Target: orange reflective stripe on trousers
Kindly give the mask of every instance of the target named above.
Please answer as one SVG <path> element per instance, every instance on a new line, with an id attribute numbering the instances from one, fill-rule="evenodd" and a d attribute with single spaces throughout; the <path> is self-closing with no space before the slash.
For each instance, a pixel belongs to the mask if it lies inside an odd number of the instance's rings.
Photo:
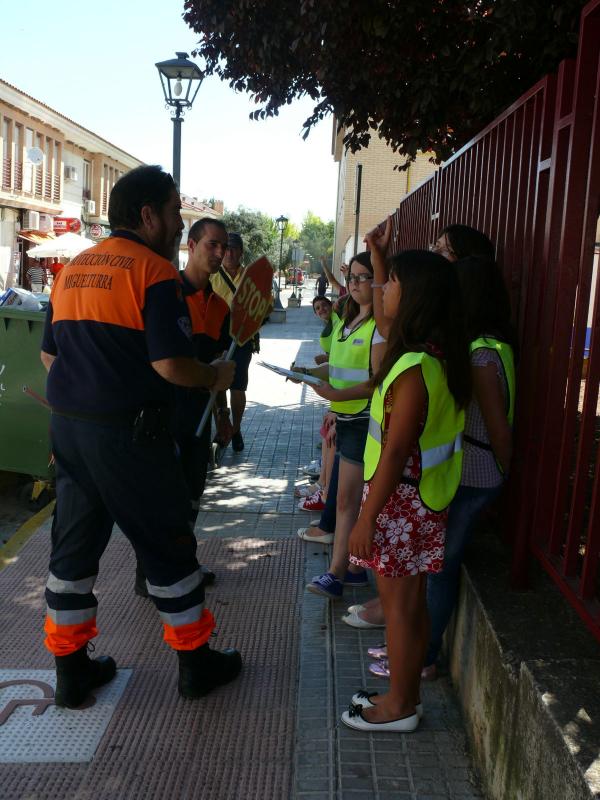
<path id="1" fill-rule="evenodd" d="M 175 650 L 193 650 L 207 643 L 212 632 L 215 626 L 215 621 L 211 612 L 204 609 L 199 619 L 193 622 L 176 626 L 163 622 L 165 642 Z"/>

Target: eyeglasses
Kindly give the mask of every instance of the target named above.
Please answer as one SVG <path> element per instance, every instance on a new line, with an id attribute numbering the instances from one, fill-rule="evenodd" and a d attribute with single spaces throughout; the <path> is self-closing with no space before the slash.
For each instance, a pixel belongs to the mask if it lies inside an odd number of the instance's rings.
<path id="1" fill-rule="evenodd" d="M 430 247 L 430 251 L 437 254 L 442 255 L 446 257 L 456 258 L 456 255 L 449 243 L 446 241 L 440 244 L 436 242 Z"/>
<path id="2" fill-rule="evenodd" d="M 349 284 L 355 283 L 357 284 L 361 284 L 365 283 L 369 281 L 373 281 L 374 277 L 367 274 L 362 273 L 360 274 L 349 274 L 346 278 L 346 283 Z"/>

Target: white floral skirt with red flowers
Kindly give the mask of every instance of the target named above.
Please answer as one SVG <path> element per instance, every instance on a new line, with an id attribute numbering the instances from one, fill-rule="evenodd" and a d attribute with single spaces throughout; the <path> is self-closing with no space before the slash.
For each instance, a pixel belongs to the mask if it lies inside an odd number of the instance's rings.
<path id="1" fill-rule="evenodd" d="M 372 569 L 382 576 L 391 577 L 401 577 L 426 572 L 441 572 L 443 565 L 445 536 L 448 511 L 436 512 L 429 509 L 422 503 L 417 487 L 404 483 L 400 483 L 377 518 L 371 559 L 367 561 L 349 557 L 353 564 Z M 364 504 L 370 490 L 370 483 L 365 483 L 363 493 L 362 503 Z"/>

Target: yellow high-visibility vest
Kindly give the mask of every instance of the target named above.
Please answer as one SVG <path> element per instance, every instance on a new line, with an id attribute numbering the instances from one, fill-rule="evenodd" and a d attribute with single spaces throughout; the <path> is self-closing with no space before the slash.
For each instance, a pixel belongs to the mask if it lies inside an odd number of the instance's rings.
<path id="1" fill-rule="evenodd" d="M 453 396 L 448 388 L 443 362 L 439 359 L 422 352 L 411 352 L 403 355 L 394 365 L 380 386 L 375 389 L 371 402 L 369 428 L 364 457 L 364 478 L 369 481 L 374 475 L 381 456 L 384 418 L 384 401 L 387 390 L 398 376 L 411 367 L 420 365 L 428 395 L 427 416 L 423 430 L 419 438 L 421 473 L 418 486 L 422 502 L 434 511 L 442 511 L 450 504 L 460 484 L 463 454 L 462 440 L 465 418 L 464 411 L 459 409 Z"/>
<path id="2" fill-rule="evenodd" d="M 319 340 L 320 346 L 325 353 L 329 354 L 331 349 L 331 343 L 334 330 L 336 326 L 339 322 L 340 318 L 335 311 L 333 311 L 330 320 L 324 328 L 323 331 L 329 329 L 329 333 L 326 335 L 321 334 Z"/>
<path id="3" fill-rule="evenodd" d="M 508 344 L 491 337 L 481 337 L 470 343 L 470 352 L 472 353 L 478 349 L 484 348 L 496 351 L 500 358 L 503 367 L 508 389 L 508 406 L 506 412 L 507 418 L 511 428 L 514 420 L 515 393 L 516 387 L 514 356 L 512 347 Z"/>
<path id="4" fill-rule="evenodd" d="M 343 338 L 344 320 L 340 320 L 336 325 L 332 334 L 329 362 L 329 382 L 332 387 L 338 389 L 345 389 L 367 381 L 371 376 L 371 346 L 376 327 L 375 319 L 371 317 L 363 322 L 355 329 L 350 332 L 347 337 Z M 367 408 L 369 402 L 369 398 L 331 402 L 331 410 L 337 413 L 352 414 L 357 414 Z"/>

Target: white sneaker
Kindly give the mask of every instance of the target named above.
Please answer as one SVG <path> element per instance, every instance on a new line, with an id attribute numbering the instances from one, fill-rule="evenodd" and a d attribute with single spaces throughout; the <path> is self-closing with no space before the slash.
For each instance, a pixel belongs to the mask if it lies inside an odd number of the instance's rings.
<path id="1" fill-rule="evenodd" d="M 379 723 L 371 723 L 364 719 L 362 715 L 362 706 L 351 706 L 349 710 L 343 713 L 341 719 L 344 724 L 349 727 L 358 730 L 369 732 L 393 732 L 408 733 L 413 732 L 418 728 L 419 722 L 419 717 L 416 713 L 400 719 Z"/>
<path id="2" fill-rule="evenodd" d="M 317 482 L 302 486 L 295 487 L 294 494 L 295 497 L 302 498 L 308 497 L 312 495 L 317 491 L 319 491 L 323 487 Z"/>
<path id="3" fill-rule="evenodd" d="M 376 692 L 369 693 L 365 690 L 361 690 L 354 694 L 351 699 L 351 704 L 354 706 L 361 706 L 364 708 L 372 707 L 377 704 L 371 702 L 370 698 L 380 694 Z M 416 705 L 415 711 L 420 720 L 423 716 L 423 704 L 421 702 Z"/>
<path id="4" fill-rule="evenodd" d="M 317 458 L 301 468 L 303 470 L 309 470 L 320 469 L 321 467 L 321 458 Z"/>

